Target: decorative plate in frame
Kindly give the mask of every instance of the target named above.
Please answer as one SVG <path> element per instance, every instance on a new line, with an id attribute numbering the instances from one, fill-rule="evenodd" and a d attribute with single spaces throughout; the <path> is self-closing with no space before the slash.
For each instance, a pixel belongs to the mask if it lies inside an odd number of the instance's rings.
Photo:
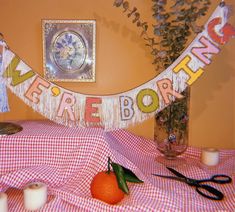
<path id="1" fill-rule="evenodd" d="M 45 78 L 51 81 L 68 81 L 91 82 L 95 82 L 95 49 L 96 45 L 95 41 L 96 35 L 96 22 L 93 20 L 43 20 L 42 24 L 43 32 L 43 62 L 44 72 Z"/>

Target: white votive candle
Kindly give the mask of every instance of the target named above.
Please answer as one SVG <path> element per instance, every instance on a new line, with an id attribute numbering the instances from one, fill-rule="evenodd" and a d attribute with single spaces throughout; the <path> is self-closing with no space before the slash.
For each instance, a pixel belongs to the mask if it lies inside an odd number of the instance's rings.
<path id="1" fill-rule="evenodd" d="M 7 212 L 8 210 L 7 195 L 7 194 L 0 192 L 0 211 L 3 212 Z"/>
<path id="2" fill-rule="evenodd" d="M 30 210 L 37 210 L 42 207 L 46 203 L 47 199 L 47 187 L 45 184 L 41 183 L 35 183 L 27 186 L 24 190 L 24 205 L 25 209 Z"/>
<path id="3" fill-rule="evenodd" d="M 219 151 L 217 149 L 213 148 L 204 148 L 203 150 L 202 148 L 201 158 L 201 162 L 206 165 L 209 166 L 214 166 L 218 164 L 219 162 Z"/>

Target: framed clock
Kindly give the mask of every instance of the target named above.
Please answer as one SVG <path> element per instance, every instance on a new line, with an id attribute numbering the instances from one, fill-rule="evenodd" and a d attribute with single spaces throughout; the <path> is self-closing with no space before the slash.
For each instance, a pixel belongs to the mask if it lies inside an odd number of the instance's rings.
<path id="1" fill-rule="evenodd" d="M 96 45 L 95 41 L 96 35 L 96 24 L 94 20 L 42 20 L 43 38 L 43 59 L 44 75 L 48 80 L 53 81 L 95 82 L 95 49 Z"/>

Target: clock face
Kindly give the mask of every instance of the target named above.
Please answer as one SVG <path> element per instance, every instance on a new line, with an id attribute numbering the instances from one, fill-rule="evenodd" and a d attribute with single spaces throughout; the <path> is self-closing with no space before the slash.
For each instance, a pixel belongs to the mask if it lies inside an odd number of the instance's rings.
<path id="1" fill-rule="evenodd" d="M 43 28 L 43 62 L 44 74 L 47 79 L 51 81 L 62 81 L 67 82 L 71 81 L 76 82 L 95 82 L 95 50 L 96 44 L 95 40 L 96 32 L 96 22 L 93 20 L 43 20 L 42 24 Z"/>
<path id="2" fill-rule="evenodd" d="M 70 73 L 73 72 L 78 71 L 82 68 L 85 63 L 87 55 L 87 48 L 85 43 L 84 40 L 81 35 L 73 31 L 64 31 L 56 36 L 54 40 L 51 45 L 51 57 L 54 62 L 60 70 L 66 72 Z"/>

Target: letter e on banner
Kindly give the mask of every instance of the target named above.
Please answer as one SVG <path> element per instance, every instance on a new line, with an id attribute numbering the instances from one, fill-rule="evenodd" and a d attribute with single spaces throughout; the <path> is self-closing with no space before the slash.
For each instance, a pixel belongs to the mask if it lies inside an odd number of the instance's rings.
<path id="1" fill-rule="evenodd" d="M 100 116 L 99 118 L 97 111 L 98 113 L 98 107 L 94 107 L 93 104 L 100 104 L 102 103 L 102 99 L 97 97 L 88 97 L 86 98 L 85 115 L 85 120 L 86 122 L 99 123 L 100 121 Z"/>
<path id="2" fill-rule="evenodd" d="M 42 91 L 41 87 L 48 88 L 50 85 L 50 83 L 42 78 L 38 76 L 37 76 L 31 85 L 28 89 L 25 94 L 25 97 L 31 101 L 37 104 L 39 103 L 39 99 L 38 97 L 42 92 Z"/>

